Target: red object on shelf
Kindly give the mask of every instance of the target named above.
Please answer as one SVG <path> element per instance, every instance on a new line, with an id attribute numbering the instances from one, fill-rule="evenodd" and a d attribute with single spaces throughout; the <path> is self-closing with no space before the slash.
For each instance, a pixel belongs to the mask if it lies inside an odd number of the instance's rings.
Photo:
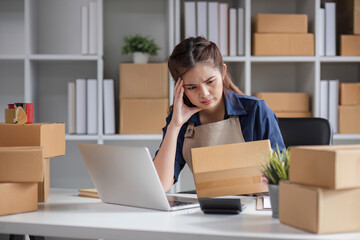
<path id="1" fill-rule="evenodd" d="M 26 109 L 25 110 L 27 117 L 27 122 L 25 123 L 33 123 L 33 104 L 31 103 L 25 103 L 26 107 L 25 107 Z"/>
<path id="2" fill-rule="evenodd" d="M 8 104 L 8 109 L 15 109 L 15 104 Z"/>

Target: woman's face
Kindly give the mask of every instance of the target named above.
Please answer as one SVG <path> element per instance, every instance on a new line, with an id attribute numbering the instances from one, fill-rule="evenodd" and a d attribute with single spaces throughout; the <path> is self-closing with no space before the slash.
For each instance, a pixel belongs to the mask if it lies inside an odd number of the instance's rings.
<path id="1" fill-rule="evenodd" d="M 197 63 L 195 67 L 191 69 L 182 77 L 184 84 L 184 92 L 192 104 L 204 110 L 213 108 L 219 105 L 222 99 L 223 89 L 223 77 L 221 73 L 218 68 L 214 67 L 212 63 Z M 226 70 L 226 66 L 224 64 L 224 74 Z"/>

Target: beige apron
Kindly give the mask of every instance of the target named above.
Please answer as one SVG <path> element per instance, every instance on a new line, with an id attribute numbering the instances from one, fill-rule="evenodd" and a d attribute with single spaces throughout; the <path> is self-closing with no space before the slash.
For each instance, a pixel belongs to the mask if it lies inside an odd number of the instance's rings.
<path id="1" fill-rule="evenodd" d="M 242 133 L 241 127 L 238 116 L 233 116 L 227 119 L 217 122 L 206 124 L 200 125 L 195 127 L 193 123 L 189 123 L 186 131 L 184 140 L 182 153 L 185 160 L 191 170 L 192 170 L 191 149 L 192 148 L 221 145 L 228 144 L 245 142 Z"/>

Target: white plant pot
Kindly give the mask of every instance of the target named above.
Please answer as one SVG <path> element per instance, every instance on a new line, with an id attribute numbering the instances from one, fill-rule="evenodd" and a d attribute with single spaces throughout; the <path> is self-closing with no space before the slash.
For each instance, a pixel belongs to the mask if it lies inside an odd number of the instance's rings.
<path id="1" fill-rule="evenodd" d="M 133 59 L 134 63 L 147 63 L 149 60 L 150 55 L 147 53 L 138 52 L 134 52 L 133 55 Z"/>

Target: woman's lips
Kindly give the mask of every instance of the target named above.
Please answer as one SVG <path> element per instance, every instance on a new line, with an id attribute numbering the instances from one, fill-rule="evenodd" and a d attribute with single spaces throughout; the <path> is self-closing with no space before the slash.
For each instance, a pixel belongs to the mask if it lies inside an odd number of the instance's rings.
<path id="1" fill-rule="evenodd" d="M 211 100 L 202 101 L 200 102 L 204 105 L 208 105 L 212 103 L 213 99 L 209 99 Z"/>

